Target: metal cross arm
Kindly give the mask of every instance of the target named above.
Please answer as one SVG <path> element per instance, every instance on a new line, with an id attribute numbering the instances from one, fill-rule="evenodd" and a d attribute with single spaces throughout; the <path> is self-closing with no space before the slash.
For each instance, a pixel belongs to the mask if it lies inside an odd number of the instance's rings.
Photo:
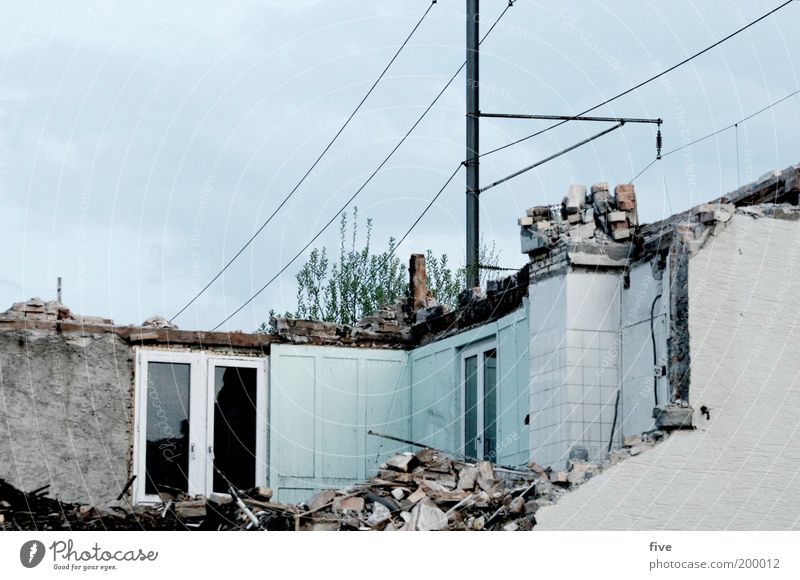
<path id="1" fill-rule="evenodd" d="M 477 117 L 496 118 L 519 119 L 542 120 L 575 121 L 610 122 L 615 122 L 656 124 L 661 125 L 662 119 L 623 117 L 578 116 L 558 115 L 535 115 L 517 114 L 495 113 L 488 113 L 478 112 Z"/>
<path id="2" fill-rule="evenodd" d="M 579 142 L 541 160 L 535 163 L 517 171 L 506 177 L 496 181 L 480 189 L 478 193 L 482 193 L 487 190 L 503 183 L 539 166 L 575 149 L 624 126 L 625 121 L 620 121 L 615 125 Z"/>

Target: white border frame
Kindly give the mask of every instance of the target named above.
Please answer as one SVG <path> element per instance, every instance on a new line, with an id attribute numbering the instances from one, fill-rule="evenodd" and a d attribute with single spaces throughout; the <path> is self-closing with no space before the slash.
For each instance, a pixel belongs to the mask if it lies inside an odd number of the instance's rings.
<path id="1" fill-rule="evenodd" d="M 478 375 L 477 394 L 477 431 L 483 446 L 483 433 L 485 429 L 484 405 L 483 401 L 484 395 L 484 374 L 483 369 L 484 365 L 483 354 L 487 351 L 494 349 L 499 354 L 497 347 L 497 335 L 491 336 L 469 344 L 461 349 L 459 361 L 460 415 L 460 453 L 465 453 L 466 437 L 466 387 L 465 383 L 466 377 L 465 360 L 473 356 L 478 356 L 478 364 L 477 371 Z M 476 445 L 476 455 L 483 455 L 483 447 L 479 450 Z M 475 459 L 481 460 L 481 456 Z"/>
<path id="2" fill-rule="evenodd" d="M 205 448 L 207 465 L 206 474 L 206 491 L 213 491 L 213 452 L 214 408 L 215 402 L 214 389 L 215 367 L 257 368 L 256 403 L 256 433 L 255 486 L 266 486 L 268 477 L 268 452 L 269 448 L 267 390 L 267 358 L 241 357 L 226 355 L 207 354 L 206 358 L 206 386 L 207 392 L 205 430 L 207 439 Z"/>
<path id="3" fill-rule="evenodd" d="M 146 348 L 135 346 L 135 381 L 133 429 L 133 457 L 131 475 L 137 476 L 132 487 L 133 503 L 161 503 L 159 496 L 146 493 L 146 449 L 147 365 L 151 362 L 190 364 L 189 440 L 190 444 L 189 471 L 187 491 L 188 495 L 205 495 L 212 490 L 212 465 L 209 460 L 211 452 L 209 440 L 213 419 L 209 422 L 208 416 L 209 408 L 213 410 L 213 373 L 209 372 L 213 366 L 236 366 L 259 369 L 257 379 L 256 452 L 256 486 L 268 486 L 269 444 L 268 424 L 269 420 L 268 357 L 237 356 L 203 352 L 177 351 L 160 348 Z M 201 419 L 192 420 L 193 416 Z"/>

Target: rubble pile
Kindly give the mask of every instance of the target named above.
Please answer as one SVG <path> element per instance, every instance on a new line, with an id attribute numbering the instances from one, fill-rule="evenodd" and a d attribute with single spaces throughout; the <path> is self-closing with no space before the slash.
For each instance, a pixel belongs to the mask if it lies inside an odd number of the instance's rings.
<path id="1" fill-rule="evenodd" d="M 405 297 L 396 299 L 393 303 L 386 305 L 378 310 L 372 315 L 364 317 L 357 322 L 351 333 L 353 339 L 385 339 L 389 337 L 393 339 L 406 340 L 410 339 L 410 323 L 407 305 L 409 299 Z"/>
<path id="2" fill-rule="evenodd" d="M 529 531 L 536 525 L 535 515 L 540 507 L 554 504 L 568 490 L 584 483 L 608 467 L 645 451 L 669 434 L 659 430 L 626 437 L 622 448 L 611 451 L 600 463 L 571 459 L 567 472 L 546 469 L 533 462 L 525 469 L 497 466 L 488 461 L 472 462 L 452 459 L 438 449 L 424 448 L 416 453 L 400 453 L 391 457 L 371 480 L 339 490 L 325 489 L 299 505 L 272 502 L 272 490 L 263 487 L 212 494 L 208 497 L 160 494 L 161 504 L 133 505 L 126 500 L 119 500 L 96 506 L 63 503 L 47 496 L 47 486 L 26 494 L 0 479 L 0 530 L 254 530 L 277 531 L 425 531 L 446 530 Z"/>
<path id="3" fill-rule="evenodd" d="M 228 494 L 212 494 L 207 498 L 193 498 L 185 496 L 172 497 L 162 493 L 162 503 L 154 505 L 131 505 L 127 500 L 119 500 L 96 506 L 64 503 L 47 496 L 49 485 L 26 494 L 0 479 L 0 531 L 11 530 L 72 530 L 76 531 L 95 530 L 200 530 L 293 529 L 292 520 L 285 517 L 283 505 L 277 510 L 268 510 L 264 508 L 271 496 L 271 491 L 259 488 L 239 493 L 236 499 Z"/>
<path id="4" fill-rule="evenodd" d="M 616 186 L 612 196 L 607 182 L 593 184 L 589 190 L 583 185 L 571 185 L 560 205 L 531 207 L 526 212 L 526 216 L 519 219 L 518 223 L 521 228 L 521 251 L 532 256 L 550 250 L 560 242 L 567 240 L 590 240 L 604 242 L 608 239 L 618 242 L 630 241 L 638 222 L 635 190 L 633 184 L 621 184 Z"/>
<path id="5" fill-rule="evenodd" d="M 443 452 L 426 448 L 415 454 L 405 453 L 394 455 L 381 468 L 376 476 L 364 484 L 339 491 L 323 490 L 308 501 L 308 511 L 300 517 L 300 529 L 317 530 L 380 530 L 384 531 L 477 530 L 531 530 L 536 522 L 534 515 L 540 504 L 538 499 L 545 498 L 549 501 L 555 486 L 549 482 L 545 471 L 517 470 L 495 466 L 487 460 L 474 463 L 450 459 Z"/>
<path id="6" fill-rule="evenodd" d="M 270 317 L 270 324 L 278 337 L 296 344 L 334 343 L 345 344 L 355 343 L 402 344 L 410 340 L 410 322 L 406 310 L 407 298 L 399 298 L 392 303 L 381 308 L 372 315 L 364 317 L 353 326 L 340 323 L 282 317 Z"/>
<path id="7" fill-rule="evenodd" d="M 147 319 L 142 323 L 141 328 L 152 328 L 161 329 L 178 330 L 179 327 L 165 318 L 161 316 L 154 316 Z"/>
<path id="8" fill-rule="evenodd" d="M 0 314 L 0 320 L 25 320 L 45 322 L 68 322 L 89 325 L 114 325 L 112 320 L 99 317 L 74 315 L 66 306 L 57 301 L 45 301 L 39 298 L 32 298 L 24 302 L 14 303 L 10 309 Z"/>

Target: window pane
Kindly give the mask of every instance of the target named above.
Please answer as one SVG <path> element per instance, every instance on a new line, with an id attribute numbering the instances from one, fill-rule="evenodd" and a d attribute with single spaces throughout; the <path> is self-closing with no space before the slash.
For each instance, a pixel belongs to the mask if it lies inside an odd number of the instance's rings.
<path id="1" fill-rule="evenodd" d="M 478 359 L 476 355 L 465 359 L 464 363 L 465 365 L 464 373 L 465 377 L 465 414 L 464 418 L 465 426 L 465 447 L 464 454 L 468 457 L 473 458 L 477 458 L 477 444 L 476 439 L 478 434 L 477 423 L 478 416 L 477 412 L 478 368 Z"/>
<path id="2" fill-rule="evenodd" d="M 146 479 L 145 490 L 147 494 L 156 494 L 160 492 L 175 494 L 188 491 L 189 409 L 190 365 L 169 363 L 149 362 L 147 372 L 146 449 Z"/>
<path id="3" fill-rule="evenodd" d="M 213 485 L 214 491 L 228 492 L 227 478 L 237 489 L 247 489 L 255 486 L 256 456 L 256 422 L 257 368 L 215 367 L 214 385 L 215 391 L 214 432 L 214 470 Z"/>
<path id="4" fill-rule="evenodd" d="M 484 440 L 484 458 L 492 461 L 496 461 L 497 428 L 497 365 L 496 350 L 492 350 L 484 353 Z"/>

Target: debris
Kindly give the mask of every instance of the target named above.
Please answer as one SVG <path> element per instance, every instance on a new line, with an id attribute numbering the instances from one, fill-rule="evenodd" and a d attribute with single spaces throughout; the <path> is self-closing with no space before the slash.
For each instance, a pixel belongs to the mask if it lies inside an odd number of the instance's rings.
<path id="1" fill-rule="evenodd" d="M 516 514 L 520 514 L 525 512 L 525 501 L 522 496 L 514 497 L 508 507 L 510 512 Z"/>
<path id="2" fill-rule="evenodd" d="M 677 429 L 692 429 L 693 410 L 684 400 L 683 402 L 654 407 L 653 417 L 659 430 L 665 431 Z"/>
<path id="3" fill-rule="evenodd" d="M 417 531 L 430 531 L 441 530 L 447 527 L 448 521 L 447 515 L 441 510 L 437 506 L 432 500 L 426 498 L 418 503 L 411 512 L 411 518 L 408 524 L 410 530 Z"/>
<path id="4" fill-rule="evenodd" d="M 528 468 L 532 471 L 536 473 L 541 475 L 545 474 L 546 470 L 541 466 L 535 462 L 531 460 L 528 464 Z"/>
<path id="5" fill-rule="evenodd" d="M 628 435 L 623 438 L 623 446 L 628 448 L 636 446 L 641 443 L 642 439 L 640 434 L 636 434 L 634 435 Z"/>
<path id="6" fill-rule="evenodd" d="M 361 497 L 346 496 L 342 497 L 337 497 L 333 503 L 333 510 L 336 512 L 340 512 L 344 513 L 352 511 L 353 512 L 361 512 L 364 510 L 365 504 L 364 498 Z"/>
<path id="7" fill-rule="evenodd" d="M 386 462 L 387 467 L 398 471 L 407 472 L 415 466 L 417 459 L 412 453 L 404 453 L 402 454 L 396 454 Z"/>
<path id="8" fill-rule="evenodd" d="M 386 506 L 376 501 L 373 505 L 373 509 L 371 514 L 367 520 L 367 524 L 374 528 L 386 522 L 391 519 L 391 512 Z"/>
<path id="9" fill-rule="evenodd" d="M 458 488 L 465 490 L 473 490 L 476 484 L 478 473 L 478 469 L 474 467 L 465 467 L 461 469 L 458 482 Z"/>
<path id="10" fill-rule="evenodd" d="M 65 504 L 46 497 L 47 487 L 25 494 L 0 480 L 0 529 L 55 530 L 96 530 L 119 529 L 142 530 L 307 530 L 311 531 L 360 530 L 390 531 L 399 530 L 531 530 L 535 524 L 534 515 L 541 505 L 550 505 L 571 486 L 579 484 L 601 468 L 591 463 L 571 460 L 569 472 L 552 472 L 531 461 L 530 469 L 521 469 L 449 457 L 444 452 L 430 448 L 422 448 L 416 453 L 402 453 L 392 456 L 373 478 L 340 490 L 320 490 L 301 505 L 274 503 L 271 488 L 257 487 L 246 490 L 229 489 L 229 493 L 213 492 L 207 497 L 162 493 L 163 504 L 131 506 L 124 499 L 97 506 Z"/>
<path id="11" fill-rule="evenodd" d="M 490 481 L 496 481 L 496 476 L 494 468 L 491 462 L 487 461 L 482 461 L 477 464 L 478 473 L 478 477 Z"/>
<path id="12" fill-rule="evenodd" d="M 175 512 L 178 517 L 183 520 L 186 520 L 198 518 L 206 518 L 206 500 L 190 500 L 188 501 L 175 502 L 174 506 Z"/>
<path id="13" fill-rule="evenodd" d="M 570 484 L 575 485 L 579 485 L 585 482 L 586 476 L 585 472 L 579 471 L 574 471 L 567 474 L 567 480 Z"/>
<path id="14" fill-rule="evenodd" d="M 316 511 L 332 503 L 336 497 L 335 491 L 331 490 L 323 490 L 313 496 L 308 503 L 309 511 Z"/>
<path id="15" fill-rule="evenodd" d="M 213 492 L 208 495 L 209 501 L 218 505 L 226 505 L 233 502 L 233 497 L 229 494 L 223 493 Z"/>
<path id="16" fill-rule="evenodd" d="M 151 328 L 168 329 L 177 330 L 178 326 L 166 319 L 160 316 L 154 316 L 144 321 L 141 326 L 144 328 Z"/>

